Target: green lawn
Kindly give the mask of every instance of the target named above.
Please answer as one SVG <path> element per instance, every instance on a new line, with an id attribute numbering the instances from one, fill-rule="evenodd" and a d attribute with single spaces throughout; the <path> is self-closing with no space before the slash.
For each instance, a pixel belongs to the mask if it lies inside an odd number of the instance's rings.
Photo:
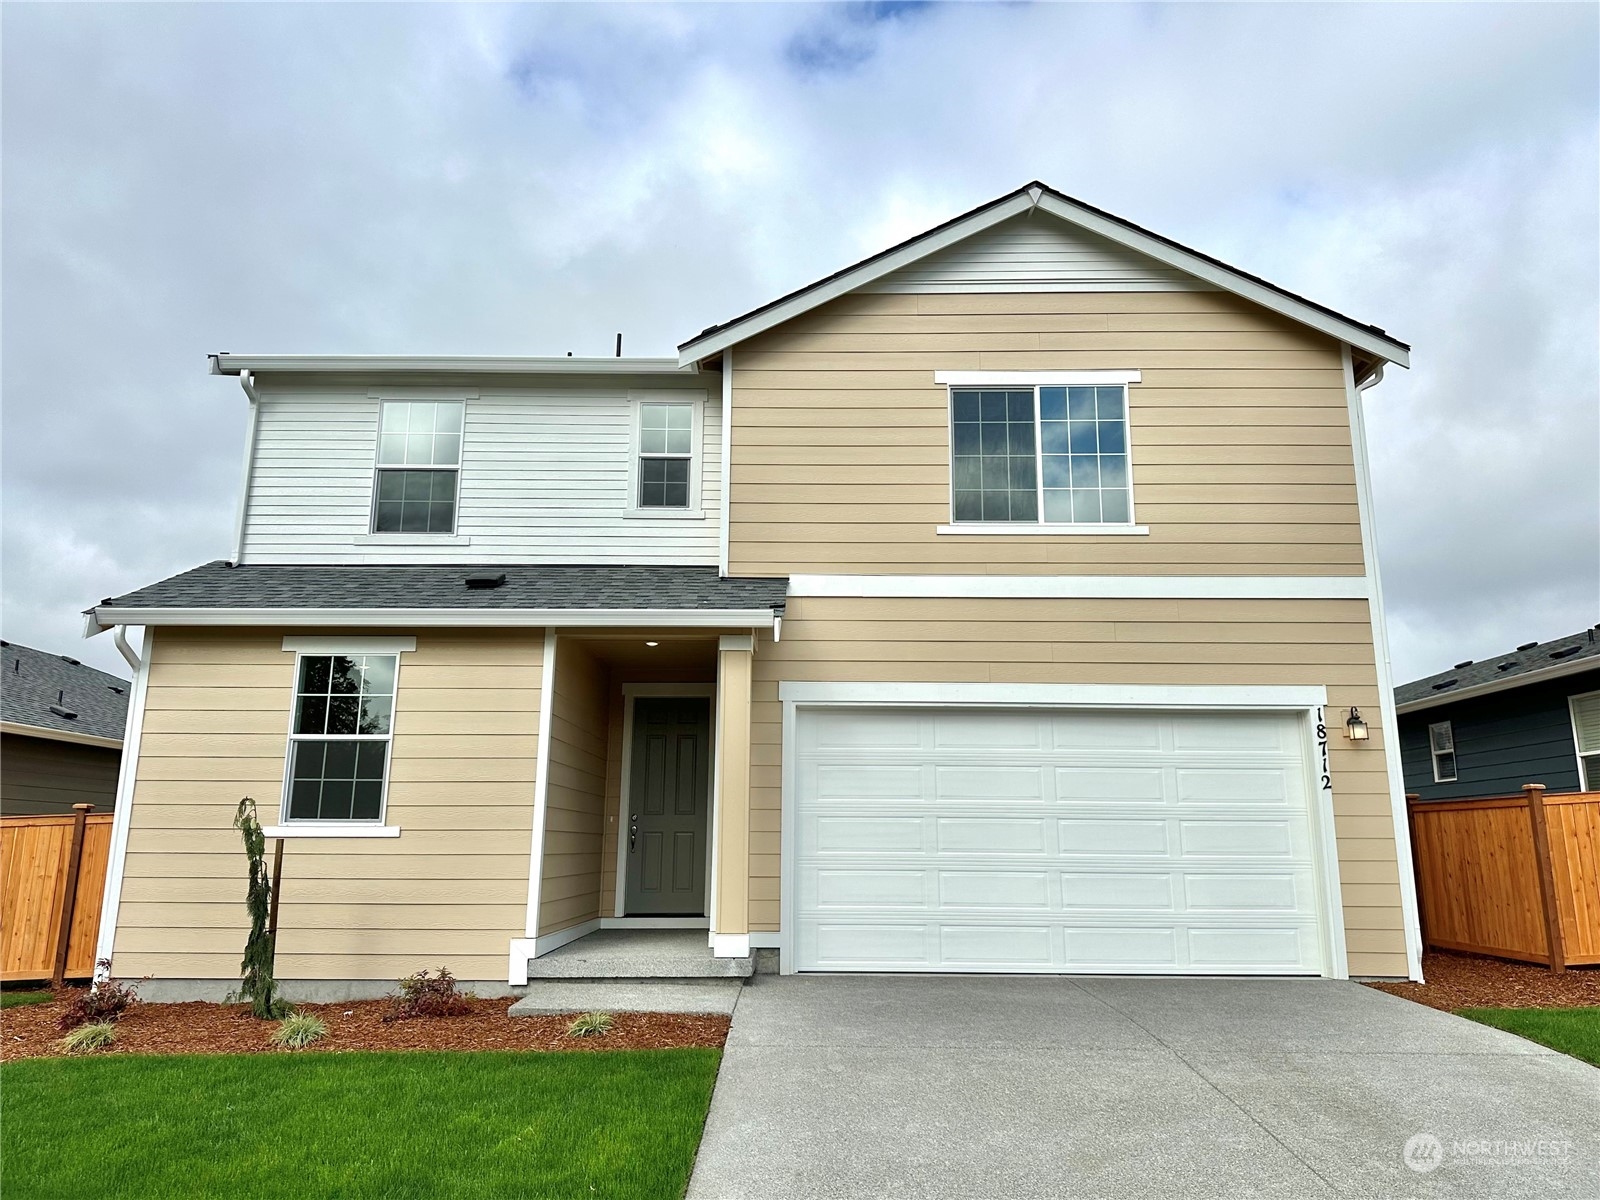
<path id="1" fill-rule="evenodd" d="M 1459 1010 L 1459 1015 L 1508 1031 L 1593 1064 L 1600 1066 L 1600 1007 L 1572 1008 L 1471 1008 Z"/>
<path id="2" fill-rule="evenodd" d="M 5 1009 L 13 1007 L 46 1003 L 54 998 L 52 993 L 47 990 L 30 990 L 28 991 L 0 991 L 0 1009 Z"/>
<path id="3" fill-rule="evenodd" d="M 679 1199 L 693 1164 L 721 1055 L 715 1049 L 669 1051 L 402 1053 L 200 1056 L 123 1056 L 19 1061 L 3 1067 L 5 1110 L 0 1132 L 7 1194 L 19 1197 L 377 1197 L 586 1197 Z"/>

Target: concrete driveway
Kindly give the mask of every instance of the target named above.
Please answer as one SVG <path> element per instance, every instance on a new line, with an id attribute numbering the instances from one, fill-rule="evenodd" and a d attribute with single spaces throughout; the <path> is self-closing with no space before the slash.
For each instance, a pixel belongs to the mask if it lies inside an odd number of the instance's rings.
<path id="1" fill-rule="evenodd" d="M 689 1194 L 691 1200 L 749 1197 L 1304 1197 L 1337 1196 L 1600 1197 L 1600 1070 L 1528 1042 L 1349 982 L 942 977 L 758 976 L 740 996 Z"/>

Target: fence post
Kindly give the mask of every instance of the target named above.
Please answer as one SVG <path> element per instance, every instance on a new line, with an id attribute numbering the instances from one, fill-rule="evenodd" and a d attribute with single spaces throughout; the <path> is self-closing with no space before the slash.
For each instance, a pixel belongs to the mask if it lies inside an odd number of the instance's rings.
<path id="1" fill-rule="evenodd" d="M 1425 906 L 1423 880 L 1421 868 L 1418 833 L 1419 828 L 1416 809 L 1420 796 L 1415 793 L 1407 793 L 1405 797 L 1407 809 L 1408 829 L 1412 858 L 1411 869 L 1413 874 L 1419 929 L 1424 950 L 1429 948 L 1429 925 Z"/>
<path id="2" fill-rule="evenodd" d="M 1542 784 L 1525 784 L 1522 789 L 1526 794 L 1539 881 L 1541 904 L 1545 923 L 1550 966 L 1553 972 L 1564 973 L 1566 969 L 1565 947 L 1556 894 L 1554 872 L 1542 795 L 1547 788 Z"/>
<path id="3" fill-rule="evenodd" d="M 68 858 L 67 872 L 63 888 L 59 914 L 60 919 L 52 977 L 52 985 L 60 989 L 64 984 L 73 922 L 75 915 L 78 884 L 84 847 L 87 815 L 96 805 L 89 803 L 73 804 L 74 821 Z"/>

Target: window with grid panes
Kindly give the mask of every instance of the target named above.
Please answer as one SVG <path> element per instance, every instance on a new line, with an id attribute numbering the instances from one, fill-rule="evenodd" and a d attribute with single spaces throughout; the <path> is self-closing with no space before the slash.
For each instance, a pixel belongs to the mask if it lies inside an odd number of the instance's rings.
<path id="1" fill-rule="evenodd" d="M 288 822 L 326 821 L 378 823 L 382 820 L 398 661 L 393 654 L 320 655 L 304 654 L 298 661 L 293 725 L 290 740 L 284 818 Z"/>
<path id="2" fill-rule="evenodd" d="M 1120 385 L 987 388 L 952 387 L 952 516 L 955 523 L 1128 524 L 1133 520 L 1129 477 L 1126 386 Z"/>
<path id="3" fill-rule="evenodd" d="M 647 402 L 638 406 L 638 450 L 636 507 L 643 508 L 688 509 L 690 505 L 694 412 L 691 403 Z"/>
<path id="4" fill-rule="evenodd" d="M 455 530 L 464 409 L 461 401 L 389 401 L 382 403 L 372 528 L 377 533 L 453 534 Z"/>

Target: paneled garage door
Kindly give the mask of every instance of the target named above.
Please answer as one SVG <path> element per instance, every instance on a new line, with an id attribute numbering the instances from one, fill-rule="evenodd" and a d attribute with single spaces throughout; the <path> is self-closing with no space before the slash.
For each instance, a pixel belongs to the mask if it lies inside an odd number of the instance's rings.
<path id="1" fill-rule="evenodd" d="M 1026 709 L 854 708 L 799 708 L 796 717 L 796 955 L 799 970 L 1208 974 L 1320 974 L 1324 959 L 1303 722 L 1292 714 Z"/>

